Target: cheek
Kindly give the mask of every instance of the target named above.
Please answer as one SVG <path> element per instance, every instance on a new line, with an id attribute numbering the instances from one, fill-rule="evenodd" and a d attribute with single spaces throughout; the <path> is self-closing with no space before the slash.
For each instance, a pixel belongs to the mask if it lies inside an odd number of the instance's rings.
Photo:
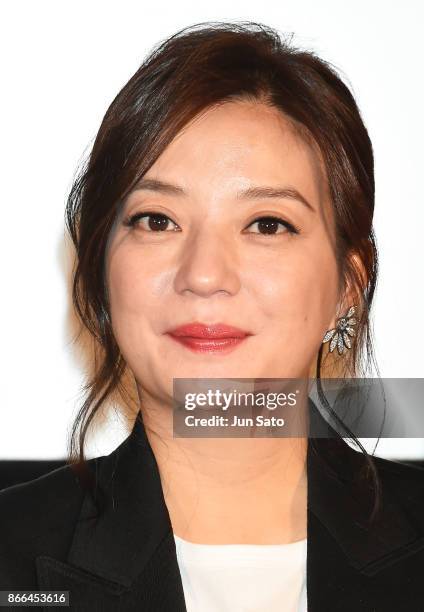
<path id="1" fill-rule="evenodd" d="M 111 316 L 114 334 L 121 351 L 127 359 L 131 361 L 130 353 L 148 343 L 151 325 L 158 310 L 156 296 L 158 289 L 155 285 L 158 276 L 149 275 L 148 268 L 140 262 L 140 258 L 135 258 L 122 252 L 116 252 L 109 265 L 108 280 Z"/>
<path id="2" fill-rule="evenodd" d="M 140 312 L 140 305 L 146 291 L 143 282 L 141 271 L 124 258 L 115 258 L 110 267 L 109 276 L 109 291 L 112 319 L 117 321 L 123 316 L 128 317 Z"/>
<path id="3" fill-rule="evenodd" d="M 257 300 L 265 320 L 272 321 L 273 325 L 278 327 L 284 337 L 300 334 L 308 336 L 312 341 L 321 335 L 322 330 L 326 331 L 327 326 L 334 312 L 337 300 L 337 286 L 338 272 L 335 258 L 331 250 L 323 248 L 315 252 L 305 248 L 300 248 L 281 258 L 276 257 L 271 266 L 268 260 L 266 270 L 260 267 L 255 270 L 255 279 L 251 278 L 256 287 Z"/>

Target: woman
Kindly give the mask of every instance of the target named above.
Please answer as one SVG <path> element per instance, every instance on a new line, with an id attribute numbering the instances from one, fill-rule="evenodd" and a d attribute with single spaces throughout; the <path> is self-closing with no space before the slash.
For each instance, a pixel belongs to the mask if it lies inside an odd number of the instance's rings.
<path id="1" fill-rule="evenodd" d="M 188 27 L 157 47 L 116 97 L 104 117 L 86 168 L 74 184 L 67 207 L 67 224 L 78 253 L 73 290 L 75 308 L 96 342 L 95 371 L 73 430 L 70 464 L 34 481 L 0 492 L 1 540 L 0 565 L 1 589 L 69 591 L 71 610 L 164 611 L 194 610 L 377 611 L 422 610 L 424 591 L 420 574 L 424 558 L 424 482 L 422 470 L 355 451 L 331 428 L 310 398 L 302 404 L 319 436 L 267 437 L 177 437 L 173 435 L 173 379 L 314 379 L 365 376 L 364 359 L 372 356 L 369 316 L 377 275 L 377 255 L 372 226 L 374 191 L 372 146 L 354 99 L 333 68 L 313 54 L 295 49 L 270 28 L 257 24 L 215 24 Z M 129 437 L 110 455 L 85 461 L 84 440 L 92 419 L 116 392 L 129 401 L 128 378 L 134 378 L 138 399 Z"/>

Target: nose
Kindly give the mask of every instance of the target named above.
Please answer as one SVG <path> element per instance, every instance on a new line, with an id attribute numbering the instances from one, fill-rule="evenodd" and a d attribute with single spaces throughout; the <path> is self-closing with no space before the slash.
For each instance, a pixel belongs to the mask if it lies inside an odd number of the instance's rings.
<path id="1" fill-rule="evenodd" d="M 229 237 L 223 237 L 222 226 L 220 232 L 218 228 L 213 229 L 209 224 L 208 228 L 197 231 L 184 245 L 174 282 L 176 292 L 180 294 L 193 294 L 203 297 L 209 297 L 216 293 L 223 293 L 234 296 L 240 289 L 239 258 L 234 240 Z"/>

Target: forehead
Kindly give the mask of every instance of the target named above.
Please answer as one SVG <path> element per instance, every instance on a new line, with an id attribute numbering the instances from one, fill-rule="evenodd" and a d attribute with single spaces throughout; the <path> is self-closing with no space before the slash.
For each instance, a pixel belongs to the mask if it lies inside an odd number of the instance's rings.
<path id="1" fill-rule="evenodd" d="M 325 169 L 318 147 L 297 128 L 296 124 L 275 107 L 256 102 L 232 101 L 218 104 L 204 110 L 184 127 L 167 147 L 145 175 L 151 178 L 158 178 L 181 185 L 189 193 L 203 195 L 205 190 L 210 195 L 212 189 L 216 197 L 229 195 L 234 191 L 252 184 L 279 184 L 286 183 L 304 193 L 306 198 L 322 206 L 328 197 L 328 190 Z"/>

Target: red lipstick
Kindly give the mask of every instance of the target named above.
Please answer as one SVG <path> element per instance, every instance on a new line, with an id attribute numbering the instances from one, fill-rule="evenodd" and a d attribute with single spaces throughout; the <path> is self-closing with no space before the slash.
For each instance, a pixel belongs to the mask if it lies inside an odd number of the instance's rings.
<path id="1" fill-rule="evenodd" d="M 214 324 L 209 325 L 197 322 L 192 322 L 173 329 L 167 332 L 174 340 L 196 352 L 221 352 L 230 350 L 241 344 L 251 333 L 242 329 L 222 323 Z"/>

